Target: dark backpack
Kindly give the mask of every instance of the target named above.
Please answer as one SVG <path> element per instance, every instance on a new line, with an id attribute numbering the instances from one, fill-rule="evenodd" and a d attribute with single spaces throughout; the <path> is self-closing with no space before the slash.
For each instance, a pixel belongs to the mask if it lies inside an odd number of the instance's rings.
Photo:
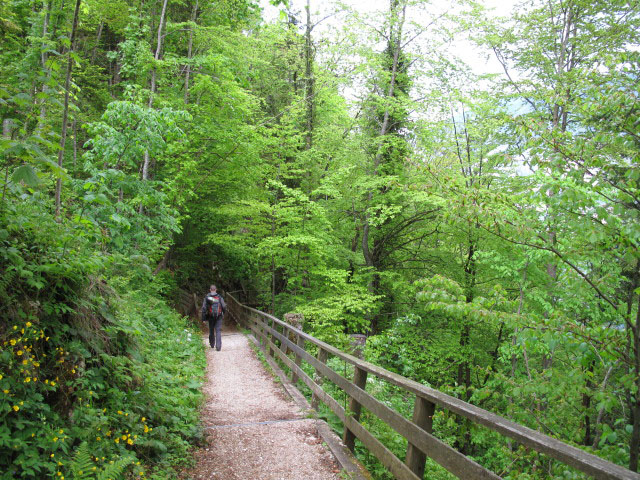
<path id="1" fill-rule="evenodd" d="M 219 295 L 208 295 L 206 299 L 206 313 L 207 317 L 213 317 L 218 318 L 222 313 L 222 306 Z"/>

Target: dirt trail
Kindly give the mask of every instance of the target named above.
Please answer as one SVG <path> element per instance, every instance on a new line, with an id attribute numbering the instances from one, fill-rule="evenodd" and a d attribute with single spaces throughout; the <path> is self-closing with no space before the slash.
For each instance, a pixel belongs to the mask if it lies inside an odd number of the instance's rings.
<path id="1" fill-rule="evenodd" d="M 207 350 L 207 376 L 203 391 L 206 397 L 206 402 L 202 412 L 202 420 L 206 430 L 207 446 L 196 453 L 197 466 L 188 473 L 191 479 L 255 480 L 338 480 L 339 468 L 331 452 L 324 447 L 317 432 L 315 420 L 303 418 L 300 410 L 283 389 L 264 368 L 249 345 L 247 337 L 237 332 L 234 326 L 224 325 L 222 335 L 222 350 L 218 352 L 208 346 L 208 336 L 203 337 Z"/>

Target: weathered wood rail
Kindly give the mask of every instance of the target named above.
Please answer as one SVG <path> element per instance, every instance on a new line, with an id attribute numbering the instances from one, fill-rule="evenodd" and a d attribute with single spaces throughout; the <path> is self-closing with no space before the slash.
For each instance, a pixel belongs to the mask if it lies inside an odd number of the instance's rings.
<path id="1" fill-rule="evenodd" d="M 300 380 L 313 392 L 312 404 L 317 407 L 317 401 L 323 401 L 344 424 L 343 441 L 353 451 L 356 437 L 398 479 L 423 479 L 427 456 L 456 476 L 463 479 L 497 479 L 501 478 L 437 438 L 432 433 L 432 419 L 436 408 L 442 408 L 476 423 L 598 479 L 640 479 L 640 474 L 631 471 L 529 428 L 522 426 L 495 414 L 359 359 L 315 338 L 271 315 L 241 304 L 231 295 L 227 294 L 228 311 L 238 323 L 250 329 L 270 355 L 279 359 L 290 371 L 294 383 Z M 413 419 L 409 420 L 365 391 L 368 375 L 373 375 L 415 395 Z M 405 462 L 397 457 L 359 422 L 362 406 L 405 438 L 408 444 Z M 317 378 L 331 381 L 349 396 L 349 406 L 346 410 L 339 402 L 323 390 L 322 386 L 301 368 L 304 361 L 315 369 Z M 327 366 L 328 356 L 334 356 L 354 367 L 354 375 L 351 381 Z M 311 355 L 304 347 L 314 345 L 318 356 Z M 293 359 L 287 355 L 287 350 L 294 353 Z"/>

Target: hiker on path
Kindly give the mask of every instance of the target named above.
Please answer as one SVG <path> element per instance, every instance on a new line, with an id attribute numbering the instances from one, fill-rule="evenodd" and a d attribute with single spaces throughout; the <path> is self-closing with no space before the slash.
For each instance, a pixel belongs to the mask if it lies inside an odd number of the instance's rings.
<path id="1" fill-rule="evenodd" d="M 209 325 L 209 341 L 211 348 L 216 348 L 217 352 L 221 350 L 221 327 L 224 313 L 226 310 L 226 305 L 223 298 L 217 292 L 217 287 L 214 285 L 210 285 L 210 290 L 204 298 L 202 306 L 202 322 L 208 321 Z"/>

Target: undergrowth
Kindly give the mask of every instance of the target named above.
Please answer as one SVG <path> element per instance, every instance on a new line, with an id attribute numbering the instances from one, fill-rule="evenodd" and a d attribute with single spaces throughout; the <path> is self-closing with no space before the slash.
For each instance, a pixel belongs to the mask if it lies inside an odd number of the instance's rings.
<path id="1" fill-rule="evenodd" d="M 27 479 L 176 478 L 175 467 L 186 462 L 189 447 L 200 438 L 197 409 L 201 398 L 200 388 L 205 364 L 204 353 L 196 328 L 169 307 L 158 294 L 163 288 L 151 274 L 146 261 L 107 253 L 95 228 L 79 220 L 57 222 L 41 205 L 27 202 L 20 205 L 9 205 L 1 212 L 0 235 L 0 371 L 0 480 Z"/>

